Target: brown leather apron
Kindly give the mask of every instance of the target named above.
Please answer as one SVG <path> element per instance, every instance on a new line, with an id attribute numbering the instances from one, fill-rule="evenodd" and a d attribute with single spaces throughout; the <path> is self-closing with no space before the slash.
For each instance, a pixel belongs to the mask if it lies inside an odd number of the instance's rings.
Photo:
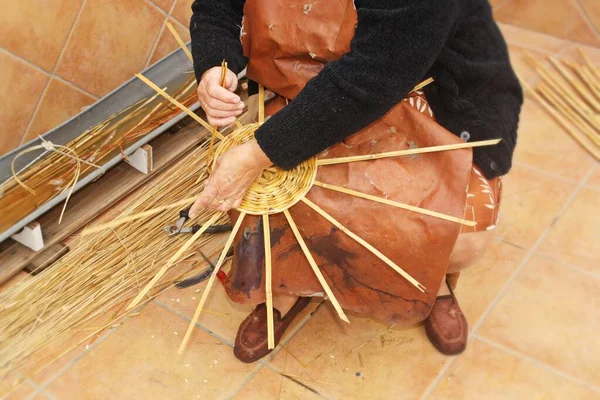
<path id="1" fill-rule="evenodd" d="M 361 313 L 366 313 L 393 323 L 416 323 L 427 317 L 448 267 L 450 257 L 461 228 L 458 224 L 316 187 L 312 187 L 307 197 L 392 260 L 427 288 L 423 294 L 374 255 L 302 203 L 289 209 L 316 261 L 342 307 Z M 284 98 L 293 99 L 309 80 L 321 71 L 327 62 L 336 60 L 349 50 L 357 19 L 353 0 L 325 2 L 246 0 L 241 38 L 249 62 L 246 75 Z M 320 167 L 317 180 L 459 217 L 464 217 L 468 186 L 472 173 L 472 152 L 467 149 Z M 431 112 L 422 112 L 426 102 L 422 93 L 413 95 L 413 103 L 402 101 L 379 120 L 319 155 L 324 158 L 369 154 L 410 148 L 459 143 L 460 139 L 436 123 Z M 255 304 L 264 302 L 264 254 L 262 225 L 259 217 L 247 217 L 234 242 L 234 260 L 224 287 L 235 302 Z M 271 230 L 273 273 L 273 292 L 308 296 L 323 292 L 282 214 L 271 216 Z M 414 107 L 416 101 L 423 102 L 424 106 Z"/>

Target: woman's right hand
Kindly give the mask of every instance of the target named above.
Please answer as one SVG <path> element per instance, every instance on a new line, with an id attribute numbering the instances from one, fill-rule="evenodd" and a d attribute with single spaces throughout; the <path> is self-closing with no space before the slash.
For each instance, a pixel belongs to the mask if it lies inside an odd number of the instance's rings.
<path id="1" fill-rule="evenodd" d="M 197 93 L 202 107 L 207 115 L 208 121 L 211 125 L 219 127 L 225 126 L 234 122 L 236 117 L 242 114 L 245 105 L 239 96 L 233 93 L 237 88 L 238 82 L 237 75 L 228 69 L 225 81 L 225 87 L 221 87 L 221 67 L 213 67 L 204 73 L 198 86 Z"/>

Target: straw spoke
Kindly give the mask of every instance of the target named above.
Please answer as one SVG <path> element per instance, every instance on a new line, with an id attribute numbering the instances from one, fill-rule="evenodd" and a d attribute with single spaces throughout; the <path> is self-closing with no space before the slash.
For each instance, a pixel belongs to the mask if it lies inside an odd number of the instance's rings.
<path id="1" fill-rule="evenodd" d="M 266 298 L 267 320 L 268 344 L 268 349 L 274 349 L 275 345 L 274 338 L 273 304 L 272 293 L 272 271 L 271 246 L 270 231 L 269 214 L 263 214 L 262 217 L 264 237 L 265 268 L 265 282 Z"/>
<path id="2" fill-rule="evenodd" d="M 330 301 L 341 319 L 345 322 L 350 323 L 342 308 L 320 270 L 301 235 L 297 226 L 288 210 L 283 211 L 289 225 L 293 232 L 306 258 Z"/>
<path id="3" fill-rule="evenodd" d="M 136 306 L 165 273 L 186 250 L 212 225 L 222 216 L 222 212 L 216 212 L 214 216 L 204 223 L 198 231 L 189 239 L 185 243 L 169 260 L 165 266 L 161 268 L 155 276 L 129 305 L 128 310 Z"/>
<path id="4" fill-rule="evenodd" d="M 193 57 L 190 51 L 186 45 L 185 44 L 181 37 L 174 28 L 170 22 L 167 22 L 166 25 L 169 30 L 172 34 L 178 43 L 189 59 L 193 64 Z"/>
<path id="5" fill-rule="evenodd" d="M 192 111 L 188 108 L 172 97 L 162 89 L 160 88 L 147 78 L 140 73 L 136 73 L 136 77 L 146 84 L 170 102 L 191 117 L 205 128 L 210 131 L 212 131 L 212 127 L 205 121 Z M 218 132 L 217 133 L 218 138 L 222 140 L 225 138 Z"/>
<path id="6" fill-rule="evenodd" d="M 371 160 L 394 157 L 428 153 L 461 149 L 495 145 L 499 143 L 502 139 L 493 139 L 489 140 L 461 143 L 446 145 L 433 146 L 421 148 L 403 150 L 365 155 L 334 158 L 317 159 L 317 165 L 321 166 L 338 164 Z"/>
<path id="7" fill-rule="evenodd" d="M 239 216 L 230 234 L 212 273 L 208 281 L 200 301 L 188 328 L 178 351 L 181 355 L 185 349 L 191 335 L 194 329 L 205 303 L 211 288 L 219 271 L 223 264 L 227 254 L 240 227 L 246 215 L 243 211 Z"/>
<path id="8" fill-rule="evenodd" d="M 376 202 L 411 211 L 441 219 L 457 223 L 468 226 L 475 226 L 478 224 L 474 221 L 471 221 L 459 218 L 449 215 L 422 208 L 395 201 L 380 197 L 367 194 L 342 187 L 321 182 L 315 181 L 314 185 L 327 189 L 369 200 Z"/>
<path id="9" fill-rule="evenodd" d="M 424 292 L 426 288 L 391 260 L 374 247 L 344 226 L 329 214 L 312 202 L 306 198 L 303 198 L 302 201 L 316 212 L 326 219 L 335 226 L 373 253 L 377 257 L 401 275 L 420 291 Z"/>

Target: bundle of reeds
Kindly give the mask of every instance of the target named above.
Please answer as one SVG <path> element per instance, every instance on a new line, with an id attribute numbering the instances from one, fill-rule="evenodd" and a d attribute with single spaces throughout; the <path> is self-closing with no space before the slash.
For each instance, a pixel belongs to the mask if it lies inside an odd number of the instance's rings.
<path id="1" fill-rule="evenodd" d="M 149 98 L 144 99 L 117 113 L 101 123 L 89 129 L 65 145 L 76 157 L 82 160 L 79 180 L 94 170 L 94 165 L 101 165 L 103 160 L 109 159 L 119 154 L 132 143 L 161 125 L 182 111 L 155 95 Z M 70 189 L 73 185 L 73 179 L 78 169 L 75 160 L 57 152 L 50 152 L 36 162 L 19 171 L 13 171 L 18 179 L 10 179 L 0 185 L 0 207 L 3 211 L 0 221 L 0 232 L 5 230 L 48 201 L 62 192 Z M 172 96 L 184 104 L 190 105 L 197 101 L 195 92 L 196 84 L 195 77 L 191 74 L 182 86 L 173 91 Z M 13 204 L 20 204 L 15 208 Z"/>
<path id="2" fill-rule="evenodd" d="M 573 138 L 597 160 L 600 160 L 600 70 L 583 50 L 578 49 L 584 63 L 579 63 L 565 59 L 560 60 L 549 56 L 547 64 L 540 62 L 528 55 L 527 59 L 540 76 L 540 81 L 534 89 L 522 79 L 522 84 L 526 89 L 540 104 Z"/>
<path id="3" fill-rule="evenodd" d="M 125 224 L 81 238 L 73 250 L 46 270 L 19 285 L 0 293 L 0 367 L 4 373 L 22 367 L 29 356 L 48 346 L 63 334 L 82 328 L 90 328 L 85 325 L 98 316 L 110 310 L 112 314 L 109 322 L 120 318 L 127 312 L 124 301 L 137 294 L 181 247 L 187 238 L 183 236 L 169 236 L 163 231 L 163 227 L 171 224 L 177 219 L 180 208 L 169 207 L 147 219 L 137 219 Z M 208 146 L 207 141 L 188 156 L 158 176 L 132 199 L 120 218 L 134 213 L 167 205 L 200 192 L 205 182 L 195 182 L 199 173 L 205 169 Z M 204 234 L 194 247 L 182 252 L 168 274 L 143 298 L 141 304 L 182 275 L 199 272 L 197 260 L 193 260 L 196 248 L 206 246 L 206 253 L 213 254 L 222 248 L 223 237 Z M 198 223 L 213 219 L 214 213 L 207 211 L 197 218 Z M 42 369 L 54 360 L 37 360 L 36 364 Z M 228 217 L 220 216 L 216 223 L 225 223 Z"/>

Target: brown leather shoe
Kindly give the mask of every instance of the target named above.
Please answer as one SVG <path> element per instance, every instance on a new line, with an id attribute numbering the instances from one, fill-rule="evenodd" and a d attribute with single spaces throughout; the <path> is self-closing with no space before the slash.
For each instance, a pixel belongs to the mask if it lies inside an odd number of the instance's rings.
<path id="1" fill-rule="evenodd" d="M 425 329 L 428 337 L 432 344 L 442 353 L 448 355 L 454 355 L 462 353 L 465 349 L 467 344 L 468 328 L 468 324 L 465 317 L 460 308 L 451 288 L 451 295 L 446 295 L 437 297 L 429 316 L 425 321 Z"/>
<path id="2" fill-rule="evenodd" d="M 250 363 L 256 361 L 270 353 L 272 350 L 268 349 L 267 336 L 267 314 L 265 302 L 256 307 L 254 311 L 241 323 L 235 340 L 234 351 L 235 356 L 240 360 L 246 363 Z M 278 310 L 274 308 L 274 331 L 275 345 L 278 344 L 283 334 L 293 320 L 311 301 L 311 297 L 300 297 L 283 318 Z"/>

